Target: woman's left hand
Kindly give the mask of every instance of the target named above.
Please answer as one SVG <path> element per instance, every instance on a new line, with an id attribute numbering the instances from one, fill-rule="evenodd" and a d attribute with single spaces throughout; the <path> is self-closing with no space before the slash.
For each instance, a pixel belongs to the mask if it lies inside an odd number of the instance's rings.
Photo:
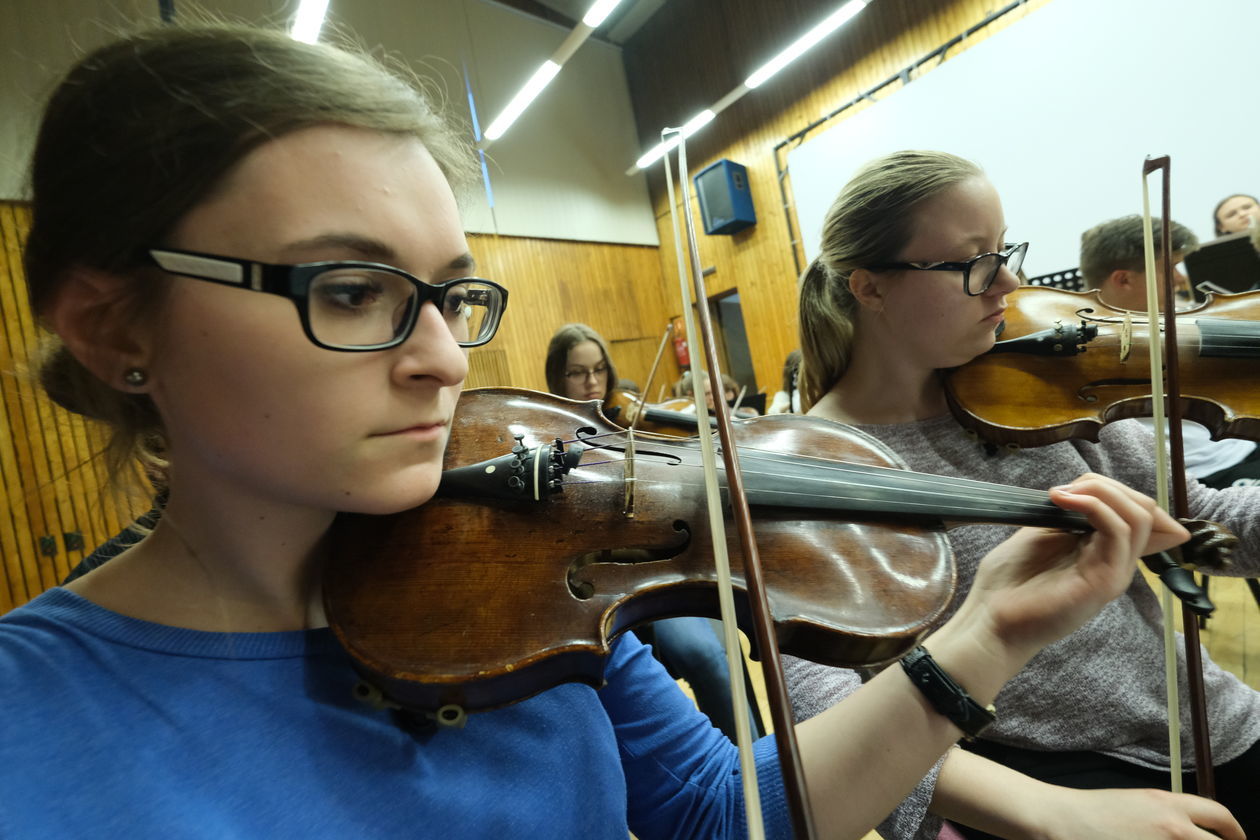
<path id="1" fill-rule="evenodd" d="M 1024 528 L 992 551 L 981 563 L 971 592 L 962 610 L 981 609 L 998 641 L 1025 650 L 1029 656 L 1041 647 L 1076 630 L 1132 583 L 1137 557 L 1169 548 L 1187 540 L 1188 532 L 1151 499 L 1107 477 L 1087 473 L 1068 486 L 1051 489 L 1051 499 L 1062 508 L 1083 514 L 1095 530 L 1085 535 L 1030 528 Z"/>

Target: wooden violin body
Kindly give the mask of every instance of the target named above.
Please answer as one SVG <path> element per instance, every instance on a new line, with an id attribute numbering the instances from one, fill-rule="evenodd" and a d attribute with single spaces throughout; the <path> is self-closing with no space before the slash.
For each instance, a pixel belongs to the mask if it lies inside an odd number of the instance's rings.
<path id="1" fill-rule="evenodd" d="M 1117 419 L 1152 415 L 1147 314 L 1114 309 L 1100 301 L 1096 292 L 1081 293 L 1027 285 L 1008 294 L 1005 326 L 993 351 L 945 374 L 945 392 L 959 423 L 993 443 L 1017 446 L 1038 446 L 1073 438 L 1097 440 L 1100 426 Z M 1260 438 L 1260 291 L 1234 295 L 1210 296 L 1204 303 L 1176 313 L 1182 416 L 1205 425 L 1217 437 Z"/>
<path id="2" fill-rule="evenodd" d="M 334 630 L 367 679 L 407 708 L 430 710 L 453 704 L 470 711 L 505 705 L 570 680 L 601 686 L 610 640 L 637 623 L 678 615 L 718 615 L 717 594 L 698 453 L 694 442 L 636 433 L 633 460 L 626 453 L 626 434 L 587 404 L 515 389 L 480 389 L 463 395 L 446 452 L 447 477 L 459 466 L 464 480 L 518 478 L 514 492 L 501 482 L 484 491 L 445 478 L 437 499 L 414 510 L 391 517 L 342 516 L 333 531 L 333 557 L 325 574 L 326 608 Z M 952 597 L 955 573 L 940 519 L 890 521 L 890 514 L 821 509 L 791 471 L 791 452 L 867 465 L 890 466 L 889 455 L 880 444 L 844 425 L 787 414 L 736 424 L 746 482 L 755 472 L 783 472 L 749 490 L 780 650 L 829 664 L 855 666 L 891 660 L 911 648 L 942 614 Z M 567 464 L 558 492 L 549 486 L 563 461 Z M 742 571 L 734 570 L 735 586 L 742 592 Z M 555 439 L 572 442 L 558 453 Z"/>

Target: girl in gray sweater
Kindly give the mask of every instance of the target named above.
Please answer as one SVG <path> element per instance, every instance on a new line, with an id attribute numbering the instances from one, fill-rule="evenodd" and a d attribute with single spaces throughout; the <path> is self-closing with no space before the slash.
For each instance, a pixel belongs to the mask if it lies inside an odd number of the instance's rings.
<path id="1" fill-rule="evenodd" d="M 1134 420 L 1105 426 L 1099 443 L 1072 441 L 1012 452 L 985 446 L 950 417 L 939 371 L 966 363 L 990 348 L 1028 243 L 1008 243 L 999 195 L 976 165 L 949 154 L 902 151 L 868 164 L 846 185 L 827 216 L 819 258 L 801 281 L 802 394 L 809 414 L 855 425 L 887 444 L 911 470 L 1046 490 L 1088 471 L 1108 475 L 1144 493 L 1154 493 L 1153 438 Z M 935 837 L 942 816 L 979 830 L 967 836 L 1042 837 L 1212 837 L 1202 829 L 1204 800 L 1149 790 L 1168 786 L 1169 768 L 1160 603 L 1142 576 L 1135 573 L 1129 590 L 1078 631 L 1042 650 L 997 697 L 997 719 L 967 751 L 953 749 L 880 828 L 885 837 Z M 1205 658 L 1206 690 L 1219 797 L 1252 836 L 1260 835 L 1260 694 Z M 1191 516 L 1223 522 L 1241 538 L 1230 574 L 1255 576 L 1260 570 L 1256 539 L 1260 534 L 1260 492 L 1253 488 L 1212 489 L 1190 483 Z M 797 717 L 806 718 L 833 704 L 861 683 L 856 673 L 794 660 L 787 667 Z M 979 557 L 1011 533 L 1009 528 L 983 525 L 953 529 L 948 535 L 959 566 L 959 600 L 971 589 Z M 1190 757 L 1188 710 L 1183 703 L 1183 754 Z"/>

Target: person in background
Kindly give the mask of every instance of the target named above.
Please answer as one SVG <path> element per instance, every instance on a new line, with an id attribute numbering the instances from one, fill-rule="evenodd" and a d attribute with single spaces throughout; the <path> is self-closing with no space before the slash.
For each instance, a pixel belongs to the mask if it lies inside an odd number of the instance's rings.
<path id="1" fill-rule="evenodd" d="M 1087 289 L 1097 289 L 1101 301 L 1116 308 L 1146 312 L 1147 301 L 1143 222 L 1141 216 L 1131 215 L 1099 223 L 1081 235 L 1080 270 Z M 1188 474 L 1210 487 L 1228 487 L 1236 481 L 1251 485 L 1260 475 L 1260 451 L 1255 442 L 1233 438 L 1214 441 L 1206 427 L 1192 421 L 1182 423 L 1184 450 L 1184 465 Z M 1170 225 L 1175 290 L 1189 289 L 1189 281 L 1177 266 L 1198 244 L 1197 237 L 1183 225 L 1174 222 Z M 1160 254 L 1161 237 L 1155 236 L 1156 289 L 1162 306 L 1165 282 L 1163 261 Z M 1161 219 L 1152 219 L 1153 230 L 1160 231 Z"/>
<path id="2" fill-rule="evenodd" d="M 733 406 L 739 395 L 741 386 L 733 377 L 728 374 L 722 373 L 722 378 L 724 394 L 727 404 Z M 690 399 L 694 392 L 692 375 L 688 372 L 683 375 L 676 387 L 676 391 L 681 398 Z M 702 377 L 706 405 L 711 414 L 714 410 L 714 406 L 711 383 L 707 375 Z M 749 406 L 741 405 L 734 415 L 739 418 L 746 418 L 757 416 L 757 410 Z M 682 410 L 694 413 L 694 406 L 688 406 Z"/>
<path id="3" fill-rule="evenodd" d="M 1213 218 L 1215 234 L 1218 236 L 1245 231 L 1252 227 L 1260 213 L 1260 205 L 1255 197 L 1245 194 L 1234 194 L 1223 199 L 1214 207 Z"/>
<path id="4" fill-rule="evenodd" d="M 886 444 L 910 470 L 1042 490 L 1086 469 L 1153 493 L 1152 435 L 1135 420 L 1104 425 L 1097 443 L 1077 439 L 1014 451 L 984 446 L 951 415 L 942 374 L 991 350 L 1029 243 L 1011 241 L 999 194 L 976 164 L 945 152 L 905 150 L 864 165 L 842 189 L 824 221 L 818 272 L 808 273 L 799 293 L 803 402 L 809 415 L 850 424 Z M 959 824 L 969 837 L 1146 838 L 1211 837 L 1207 800 L 1152 790 L 1170 783 L 1160 598 L 1140 574 L 1133 575 L 1124 595 L 1077 632 L 1046 648 L 1000 692 L 995 705 L 1003 714 L 981 736 L 952 751 L 879 828 L 885 838 L 934 837 L 941 817 Z M 1248 832 L 1260 835 L 1260 694 L 1203 657 L 1219 797 Z M 1260 492 L 1247 487 L 1216 491 L 1190 481 L 1191 516 L 1222 522 L 1241 538 L 1230 573 L 1245 577 L 1260 568 Z M 785 666 L 796 712 L 803 719 L 829 707 L 861 683 L 856 673 L 792 659 Z M 978 594 L 973 562 L 1010 532 L 1004 525 L 966 525 L 946 532 L 957 564 L 960 596 Z M 1182 755 L 1191 755 L 1186 719 Z"/>
<path id="5" fill-rule="evenodd" d="M 1143 220 L 1140 215 L 1130 215 L 1103 222 L 1085 231 L 1081 236 L 1080 255 L 1080 271 L 1086 290 L 1098 289 L 1102 301 L 1115 308 L 1143 312 L 1147 311 L 1147 296 Z M 1173 288 L 1179 304 L 1188 305 L 1191 301 L 1190 282 L 1181 265 L 1186 255 L 1199 246 L 1198 239 L 1188 228 L 1174 221 L 1170 226 L 1172 248 Z M 1153 217 L 1156 286 L 1162 312 L 1165 281 L 1160 235 L 1162 220 Z"/>
<path id="6" fill-rule="evenodd" d="M 557 329 L 550 340 L 544 363 L 546 382 L 551 393 L 571 399 L 608 401 L 612 396 L 618 380 L 616 368 L 603 337 L 588 325 L 580 323 L 568 323 Z"/>

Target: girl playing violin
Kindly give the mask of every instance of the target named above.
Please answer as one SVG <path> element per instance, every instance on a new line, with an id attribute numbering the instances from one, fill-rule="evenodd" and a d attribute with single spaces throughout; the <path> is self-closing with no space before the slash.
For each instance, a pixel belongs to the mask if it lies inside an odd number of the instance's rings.
<path id="1" fill-rule="evenodd" d="M 1107 475 L 1146 493 L 1154 490 L 1151 436 L 1134 420 L 1105 426 L 1099 443 L 1072 441 L 1013 453 L 983 447 L 949 416 L 940 371 L 964 364 L 990 349 L 1028 243 L 1010 243 L 998 193 L 975 164 L 941 152 L 900 152 L 877 160 L 862 168 L 843 189 L 826 218 L 820 257 L 803 278 L 800 299 L 803 397 L 810 414 L 849 423 L 885 442 L 912 470 L 1045 489 L 1087 470 Z M 1073 795 L 1006 770 L 1003 764 L 1047 781 L 1080 788 L 1151 788 L 1167 785 L 1168 759 L 1161 617 L 1158 599 L 1141 575 L 1134 574 L 1124 594 L 1084 627 L 1042 651 L 998 695 L 999 720 L 965 751 L 953 750 L 882 827 L 885 837 L 934 836 L 936 823 L 923 823 L 926 810 L 1007 837 L 1209 837 L 1216 820 L 1202 800 L 1143 792 Z M 1249 832 L 1259 834 L 1260 694 L 1206 660 L 1206 682 L 1220 797 Z M 1226 523 L 1242 540 L 1232 574 L 1254 576 L 1260 566 L 1260 498 L 1252 488 L 1216 491 L 1191 483 L 1192 516 Z M 857 685 L 856 674 L 793 660 L 787 671 L 801 718 L 826 707 Z M 960 571 L 960 596 L 978 587 L 977 561 L 1010 533 L 999 526 L 968 526 L 948 532 Z"/>
<path id="2" fill-rule="evenodd" d="M 605 341 L 600 334 L 586 324 L 571 323 L 562 326 L 554 334 L 549 344 L 545 362 L 545 374 L 549 390 L 554 394 L 577 400 L 597 399 L 606 403 L 611 399 L 619 380 Z"/>
<path id="3" fill-rule="evenodd" d="M 98 49 L 74 68 L 47 104 L 33 161 L 33 219 L 24 259 L 32 306 L 58 340 L 40 376 L 56 401 L 111 428 L 116 475 L 128 475 L 130 459 L 161 447 L 168 467 L 165 513 L 145 538 L 108 563 L 0 618 L 0 834 L 6 837 L 610 837 L 742 837 L 744 814 L 734 746 L 703 719 L 636 639 L 626 634 L 613 646 L 603 690 L 569 683 L 508 707 L 472 716 L 464 729 L 428 733 L 398 726 L 393 715 L 352 700 L 353 668 L 324 623 L 320 573 L 328 529 L 339 511 L 386 514 L 426 503 L 439 482 L 449 425 L 467 369 L 466 349 L 491 339 L 506 301 L 504 288 L 475 276 L 453 191 L 474 158 L 412 83 L 360 55 L 251 28 L 169 26 Z M 1051 493 L 1058 505 L 1085 515 L 1097 530 L 1085 537 L 1025 529 L 993 552 L 976 576 L 984 597 L 971 599 L 925 643 L 938 664 L 982 706 L 1041 646 L 1079 626 L 1128 585 L 1137 555 L 1177 544 L 1186 532 L 1136 491 L 1088 474 Z M 827 836 L 861 836 L 906 793 L 961 731 L 894 667 L 836 709 L 800 726 L 817 827 Z M 770 836 L 787 836 L 782 786 L 771 746 L 763 740 L 755 746 Z"/>

